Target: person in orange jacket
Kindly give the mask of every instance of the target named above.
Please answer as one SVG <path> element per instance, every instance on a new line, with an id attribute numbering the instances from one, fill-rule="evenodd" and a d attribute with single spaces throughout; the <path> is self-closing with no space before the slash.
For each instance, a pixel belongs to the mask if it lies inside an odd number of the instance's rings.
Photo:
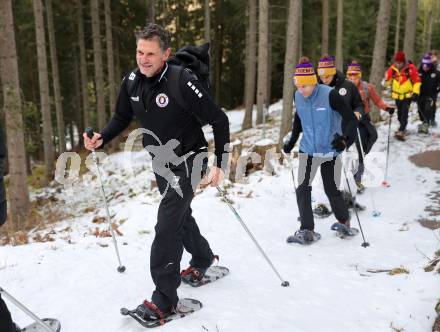
<path id="1" fill-rule="evenodd" d="M 377 93 L 373 85 L 361 79 L 362 73 L 359 63 L 353 60 L 348 66 L 346 74 L 347 77 L 357 88 L 361 97 L 364 107 L 364 114 L 360 120 L 359 125 L 359 131 L 362 141 L 363 151 L 366 156 L 377 139 L 377 132 L 375 126 L 371 123 L 371 119 L 369 114 L 370 108 L 370 100 L 379 108 L 387 112 L 391 115 L 395 112 L 395 108 L 385 103 Z M 362 182 L 362 177 L 364 170 L 363 156 L 360 154 L 358 168 L 355 177 L 356 184 L 358 188 L 358 193 L 362 193 L 365 188 Z"/>
<path id="2" fill-rule="evenodd" d="M 395 100 L 398 111 L 398 118 L 400 125 L 399 129 L 395 134 L 397 139 L 404 140 L 406 127 L 408 122 L 408 114 L 410 105 L 412 101 L 417 102 L 420 91 L 420 86 L 421 84 L 417 68 L 410 62 L 406 60 L 404 51 L 397 51 L 394 57 L 394 62 L 387 70 L 385 76 L 386 85 L 391 86 L 391 97 Z"/>

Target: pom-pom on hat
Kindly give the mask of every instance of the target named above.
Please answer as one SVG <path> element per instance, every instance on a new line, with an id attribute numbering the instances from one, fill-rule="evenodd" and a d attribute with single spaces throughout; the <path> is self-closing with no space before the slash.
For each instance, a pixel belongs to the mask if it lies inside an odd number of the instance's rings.
<path id="1" fill-rule="evenodd" d="M 432 57 L 430 53 L 425 53 L 422 59 L 422 64 L 425 65 L 431 66 L 432 64 Z"/>
<path id="2" fill-rule="evenodd" d="M 313 66 L 307 57 L 301 57 L 298 64 L 296 66 L 294 76 L 294 81 L 295 85 L 315 85 L 318 83 L 316 75 Z"/>
<path id="3" fill-rule="evenodd" d="M 334 57 L 327 54 L 324 54 L 318 63 L 318 75 L 321 76 L 331 76 L 336 74 L 335 59 Z"/>

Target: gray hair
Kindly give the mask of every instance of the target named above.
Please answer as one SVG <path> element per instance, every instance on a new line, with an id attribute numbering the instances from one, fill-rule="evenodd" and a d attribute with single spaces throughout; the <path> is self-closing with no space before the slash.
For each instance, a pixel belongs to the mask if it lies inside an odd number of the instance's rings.
<path id="1" fill-rule="evenodd" d="M 154 39 L 158 40 L 160 46 L 163 52 L 164 51 L 166 50 L 170 47 L 171 37 L 169 32 L 161 26 L 157 24 L 153 23 L 149 23 L 148 25 L 138 32 L 136 34 L 136 44 L 140 39 L 149 40 L 154 40 Z"/>

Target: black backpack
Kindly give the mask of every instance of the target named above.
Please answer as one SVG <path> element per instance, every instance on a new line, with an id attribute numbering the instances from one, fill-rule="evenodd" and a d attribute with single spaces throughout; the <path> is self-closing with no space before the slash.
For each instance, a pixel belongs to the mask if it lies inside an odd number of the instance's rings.
<path id="1" fill-rule="evenodd" d="M 168 59 L 170 74 L 167 82 L 169 90 L 173 98 L 183 109 L 188 110 L 189 107 L 184 98 L 180 89 L 179 79 L 182 73 L 182 70 L 186 70 L 194 79 L 198 80 L 205 90 L 210 94 L 210 85 L 209 74 L 210 68 L 209 43 L 198 46 L 193 46 L 191 45 L 185 46 L 178 50 L 173 56 Z M 138 79 L 139 68 L 137 68 L 131 72 L 127 85 L 129 94 L 131 95 Z M 199 118 L 197 119 L 203 127 L 207 123 Z"/>

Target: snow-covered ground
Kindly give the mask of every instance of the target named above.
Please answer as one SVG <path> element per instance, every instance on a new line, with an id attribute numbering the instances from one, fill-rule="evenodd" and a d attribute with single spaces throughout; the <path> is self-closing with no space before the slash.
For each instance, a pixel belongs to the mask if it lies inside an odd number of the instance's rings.
<path id="1" fill-rule="evenodd" d="M 252 174 L 246 183 L 234 185 L 227 189 L 236 209 L 290 287 L 284 288 L 224 202 L 220 200 L 214 188 L 208 188 L 196 196 L 192 206 L 198 224 L 216 254 L 220 255 L 220 264 L 230 268 L 230 276 L 198 289 L 183 285 L 179 289 L 180 297 L 196 298 L 204 303 L 203 309 L 187 318 L 166 325 L 160 330 L 177 332 L 182 331 L 281 331 L 285 332 L 332 331 L 430 331 L 435 315 L 434 307 L 440 293 L 439 274 L 424 272 L 423 268 L 435 251 L 439 249 L 440 233 L 421 227 L 416 220 L 425 214 L 424 207 L 430 203 L 426 193 L 439 188 L 440 173 L 426 168 L 418 168 L 408 160 L 408 156 L 426 149 L 440 149 L 439 129 L 435 129 L 437 136 L 410 135 L 405 143 L 391 139 L 389 176 L 390 188 L 370 187 L 357 199 L 369 208 L 359 214 L 369 247 L 363 249 L 361 236 L 346 240 L 338 239 L 329 228 L 335 217 L 315 220 L 316 230 L 322 234 L 322 240 L 311 246 L 287 245 L 285 239 L 299 227 L 297 220 L 298 212 L 290 171 L 287 166 L 276 166 L 276 175 L 271 176 L 261 171 Z M 111 198 L 110 209 L 122 235 L 118 237 L 121 259 L 127 270 L 122 275 L 116 271 L 117 261 L 111 239 L 96 237 L 93 232 L 107 230 L 106 223 L 91 223 L 96 215 L 105 216 L 96 179 L 86 177 L 69 189 L 56 193 L 60 209 L 71 217 L 39 233 L 44 235 L 50 232 L 55 241 L 17 246 L 0 247 L 0 285 L 41 317 L 56 317 L 62 322 L 62 332 L 132 332 L 145 330 L 134 321 L 119 314 L 120 307 L 134 307 L 152 294 L 153 286 L 149 273 L 149 251 L 154 235 L 154 226 L 160 197 L 156 189 L 150 190 L 152 176 L 149 157 L 142 151 L 132 154 L 133 174 L 124 169 L 125 154 L 113 154 L 103 166 L 107 193 Z M 372 151 L 385 153 L 388 127 L 385 122 L 379 129 L 379 140 Z M 14 321 L 23 326 L 32 321 L 9 302 Z M 369 273 L 368 269 L 390 269 L 405 267 L 410 274 Z M 239 128 L 243 112 L 236 111 L 231 114 L 231 128 Z M 372 195 L 376 211 L 380 209 L 381 217 L 372 217 Z M 415 134 L 417 124 L 413 119 L 408 129 Z M 184 253 L 182 268 L 187 266 L 190 257 Z M 383 170 L 384 160 L 380 159 L 376 166 Z M 320 189 L 315 187 L 314 198 L 319 197 Z M 353 216 L 353 227 L 358 224 Z"/>

